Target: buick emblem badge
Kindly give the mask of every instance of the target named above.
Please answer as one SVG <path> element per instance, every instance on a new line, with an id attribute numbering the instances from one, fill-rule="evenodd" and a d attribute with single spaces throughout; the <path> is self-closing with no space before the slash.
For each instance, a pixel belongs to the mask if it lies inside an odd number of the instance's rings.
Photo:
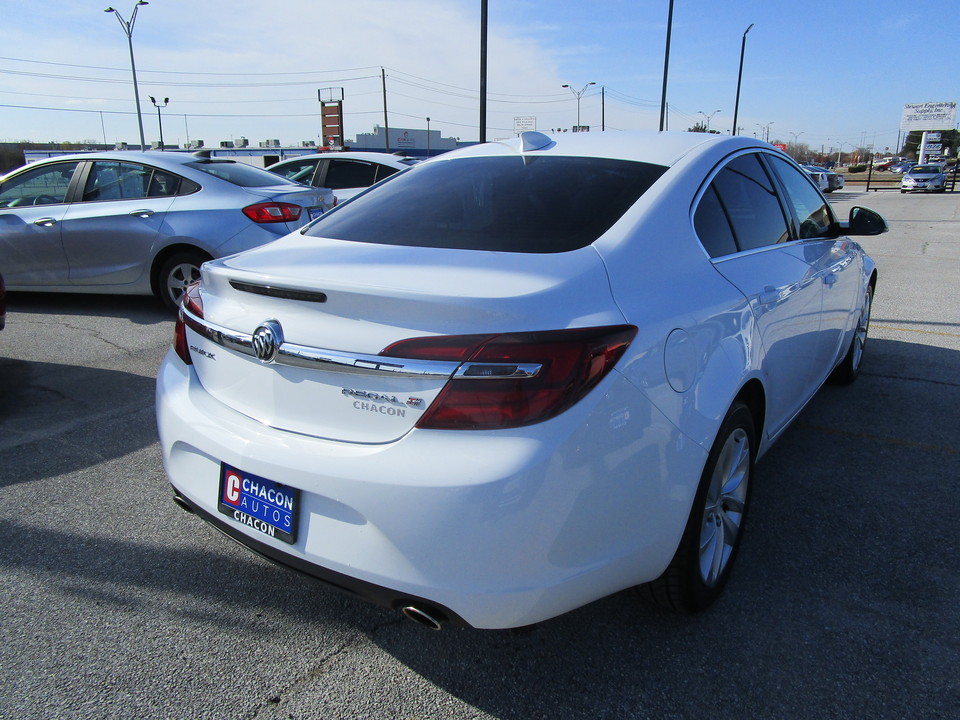
<path id="1" fill-rule="evenodd" d="M 267 364 L 272 363 L 276 358 L 283 341 L 282 329 L 278 321 L 273 320 L 269 320 L 262 323 L 254 332 L 252 336 L 252 344 L 255 355 L 262 363 Z"/>

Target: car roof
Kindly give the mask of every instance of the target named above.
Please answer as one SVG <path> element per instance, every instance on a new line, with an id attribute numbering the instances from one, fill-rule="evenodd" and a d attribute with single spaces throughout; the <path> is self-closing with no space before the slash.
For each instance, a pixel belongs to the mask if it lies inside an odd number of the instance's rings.
<path id="1" fill-rule="evenodd" d="M 375 162 L 400 169 L 408 167 L 411 162 L 418 159 L 384 152 L 368 151 L 354 151 L 334 152 L 326 152 L 305 154 L 287 158 L 268 167 L 274 167 L 281 164 L 308 159 L 322 158 L 356 160 Z"/>
<path id="2" fill-rule="evenodd" d="M 40 163 L 45 164 L 52 162 L 63 161 L 88 160 L 104 160 L 138 162 L 144 162 L 154 164 L 184 164 L 204 159 L 190 152 L 164 151 L 128 151 L 89 152 L 55 156 L 36 161 L 32 165 Z M 218 160 L 232 158 L 212 158 Z"/>
<path id="3" fill-rule="evenodd" d="M 629 160 L 671 167 L 687 155 L 715 153 L 723 154 L 746 148 L 763 148 L 778 152 L 773 146 L 752 138 L 693 132 L 619 131 L 547 135 L 537 132 L 524 132 L 517 138 L 496 141 L 451 151 L 425 162 L 432 163 L 460 158 L 520 154 L 545 154 Z"/>

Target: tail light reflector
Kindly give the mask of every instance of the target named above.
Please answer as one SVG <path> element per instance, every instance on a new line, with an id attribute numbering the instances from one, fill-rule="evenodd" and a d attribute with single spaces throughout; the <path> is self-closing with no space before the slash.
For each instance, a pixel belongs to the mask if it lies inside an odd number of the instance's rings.
<path id="1" fill-rule="evenodd" d="M 181 299 L 181 307 L 176 321 L 173 345 L 174 350 L 184 363 L 188 365 L 193 364 L 186 335 L 186 319 L 182 308 L 187 308 L 191 313 L 199 318 L 203 318 L 203 304 L 200 292 L 200 282 L 189 285 L 186 289 Z"/>
<path id="2" fill-rule="evenodd" d="M 263 202 L 244 207 L 242 211 L 248 218 L 259 224 L 274 223 L 297 221 L 302 213 L 302 207 L 291 203 L 275 202 Z"/>
<path id="3" fill-rule="evenodd" d="M 435 429 L 494 429 L 518 427 L 543 421 L 560 414 L 580 400 L 608 374 L 635 337 L 638 328 L 628 325 L 493 335 L 468 335 L 413 338 L 397 342 L 382 351 L 380 355 L 413 359 L 459 361 L 464 363 L 418 422 L 417 427 Z"/>

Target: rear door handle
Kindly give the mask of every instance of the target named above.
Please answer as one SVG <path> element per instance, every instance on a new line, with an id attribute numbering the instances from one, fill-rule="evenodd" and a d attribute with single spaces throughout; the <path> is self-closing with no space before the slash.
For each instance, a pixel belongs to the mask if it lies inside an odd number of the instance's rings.
<path id="1" fill-rule="evenodd" d="M 56 222 L 55 218 L 51 217 L 45 217 L 36 219 L 34 222 L 35 225 L 47 227 L 53 227 Z"/>
<path id="2" fill-rule="evenodd" d="M 148 209 L 138 209 L 140 210 L 135 210 L 128 213 L 132 216 L 143 218 L 147 218 L 153 215 L 155 211 Z"/>

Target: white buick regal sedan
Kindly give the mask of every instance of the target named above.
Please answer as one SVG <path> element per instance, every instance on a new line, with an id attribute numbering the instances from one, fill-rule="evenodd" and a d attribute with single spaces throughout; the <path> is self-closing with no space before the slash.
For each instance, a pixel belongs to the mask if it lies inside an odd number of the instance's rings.
<path id="1" fill-rule="evenodd" d="M 719 595 L 730 575 L 746 520 L 756 463 L 829 377 L 849 383 L 860 370 L 877 276 L 875 264 L 849 236 L 884 233 L 884 218 L 861 207 L 841 221 L 806 173 L 772 146 L 747 138 L 681 133 L 595 133 L 555 137 L 526 132 L 515 140 L 473 146 L 418 164 L 279 241 L 202 265 L 202 280 L 185 294 L 172 347 L 158 375 L 157 411 L 163 458 L 178 503 L 259 554 L 402 613 L 431 628 L 447 623 L 501 629 L 535 623 L 632 586 L 681 613 L 704 609 Z"/>

